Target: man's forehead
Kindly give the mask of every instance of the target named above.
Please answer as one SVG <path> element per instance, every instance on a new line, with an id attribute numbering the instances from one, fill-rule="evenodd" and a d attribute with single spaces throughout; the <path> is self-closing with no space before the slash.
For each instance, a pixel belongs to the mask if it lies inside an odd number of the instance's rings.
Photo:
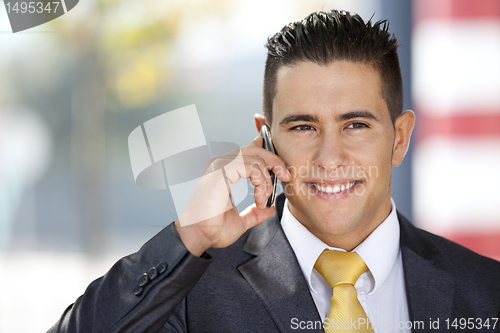
<path id="1" fill-rule="evenodd" d="M 346 60 L 347 59 L 341 59 L 337 60 L 333 60 L 326 63 L 319 63 L 314 61 L 306 60 L 297 61 L 289 64 L 281 64 L 277 70 L 277 79 L 282 78 L 289 75 L 303 71 L 308 71 L 314 68 L 323 69 L 330 67 L 335 67 L 339 71 L 344 71 L 348 73 L 354 68 L 363 69 L 361 70 L 367 74 L 370 73 L 375 73 L 379 74 L 379 69 L 372 64 L 367 62 Z"/>
<path id="2" fill-rule="evenodd" d="M 340 60 L 325 64 L 319 64 L 309 61 L 303 61 L 290 65 L 280 67 L 277 74 L 276 88 L 273 104 L 273 118 L 279 123 L 289 122 L 301 120 L 322 122 L 328 120 L 344 120 L 356 117 L 370 118 L 376 120 L 380 120 L 373 108 L 383 106 L 386 110 L 386 103 L 382 96 L 382 90 L 379 72 L 371 65 L 365 63 Z"/>
<path id="3" fill-rule="evenodd" d="M 321 87 L 331 87 L 333 92 L 347 89 L 347 85 L 355 85 L 364 89 L 375 92 L 382 97 L 382 81 L 379 71 L 372 65 L 365 63 L 343 60 L 339 60 L 324 64 L 320 64 L 310 61 L 302 61 L 289 65 L 284 65 L 279 68 L 277 72 L 274 90 L 274 97 L 282 94 L 286 94 L 288 90 L 294 90 L 294 94 L 298 96 L 309 91 L 314 93 L 315 89 Z"/>

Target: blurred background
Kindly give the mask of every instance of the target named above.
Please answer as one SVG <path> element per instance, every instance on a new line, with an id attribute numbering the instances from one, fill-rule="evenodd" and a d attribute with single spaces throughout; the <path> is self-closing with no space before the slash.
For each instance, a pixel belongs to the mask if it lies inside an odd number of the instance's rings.
<path id="1" fill-rule="evenodd" d="M 243 147 L 256 136 L 252 114 L 261 112 L 261 92 L 266 52 L 264 45 L 267 38 L 289 22 L 300 20 L 312 11 L 338 9 L 354 11 L 366 19 L 390 19 L 390 28 L 400 39 L 400 58 L 405 86 L 405 108 L 416 110 L 417 124 L 411 147 L 402 165 L 393 171 L 393 195 L 398 209 L 420 227 L 450 238 L 484 255 L 500 260 L 500 60 L 500 0 L 344 0 L 253 0 L 192 0 L 188 1 L 84 0 L 68 13 L 48 23 L 16 34 L 12 33 L 6 11 L 0 8 L 0 284 L 4 286 L 0 304 L 0 333 L 46 332 L 91 281 L 104 273 L 116 260 L 139 249 L 140 245 L 177 218 L 169 190 L 145 190 L 135 185 L 126 141 L 131 131 L 148 120 L 169 111 L 195 103 L 207 142 L 233 142 Z M 238 207 L 243 209 L 253 202 L 250 194 Z"/>

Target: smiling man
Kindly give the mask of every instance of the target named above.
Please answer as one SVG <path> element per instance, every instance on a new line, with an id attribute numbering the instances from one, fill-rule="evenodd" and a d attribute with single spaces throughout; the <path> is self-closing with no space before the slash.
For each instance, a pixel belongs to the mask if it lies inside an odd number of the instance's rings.
<path id="1" fill-rule="evenodd" d="M 199 189 L 179 219 L 155 236 L 136 253 L 119 261 L 105 276 L 93 282 L 82 297 L 69 307 L 51 332 L 282 332 L 306 331 L 349 332 L 446 331 L 458 329 L 457 322 L 466 317 L 469 330 L 498 331 L 500 264 L 444 239 L 416 228 L 398 212 L 391 198 L 391 167 L 400 165 L 407 150 L 415 121 L 414 112 L 402 110 L 402 83 L 395 37 L 388 32 L 386 22 L 366 23 L 358 16 L 346 12 L 332 11 L 312 14 L 302 21 L 289 24 L 268 40 L 268 53 L 264 81 L 264 115 L 255 115 L 257 131 L 265 124 L 269 126 L 278 156 L 262 148 L 263 141 L 260 136 L 238 153 L 215 157 L 207 165 L 207 176 L 223 169 L 226 183 L 233 183 L 247 177 L 255 187 L 255 204 L 240 214 L 233 205 L 225 212 L 201 221 L 189 220 L 206 207 L 223 207 L 228 199 L 225 182 L 222 193 L 200 180 Z M 269 168 L 284 184 L 284 194 L 277 198 L 276 207 L 265 207 L 272 190 Z"/>
<path id="2" fill-rule="evenodd" d="M 311 232 L 323 242 L 350 251 L 362 242 L 391 212 L 390 190 L 391 168 L 400 164 L 407 149 L 415 115 L 410 111 L 405 111 L 393 125 L 386 103 L 382 96 L 382 85 L 378 71 L 369 63 L 339 60 L 326 64 L 304 61 L 291 66 L 284 66 L 278 70 L 276 92 L 273 102 L 273 122 L 271 128 L 276 149 L 290 171 L 307 170 L 307 174 L 292 173 L 292 181 L 285 185 L 290 212 Z M 258 127 L 265 122 L 265 118 L 257 116 Z"/>

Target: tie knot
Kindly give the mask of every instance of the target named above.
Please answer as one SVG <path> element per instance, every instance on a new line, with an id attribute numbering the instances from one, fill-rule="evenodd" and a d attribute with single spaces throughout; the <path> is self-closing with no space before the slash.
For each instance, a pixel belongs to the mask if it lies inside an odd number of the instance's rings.
<path id="1" fill-rule="evenodd" d="M 358 254 L 354 252 L 348 252 L 325 250 L 319 257 L 316 262 L 314 268 L 322 275 L 332 288 L 340 284 L 349 284 L 354 285 L 362 273 L 367 270 L 367 266 Z"/>

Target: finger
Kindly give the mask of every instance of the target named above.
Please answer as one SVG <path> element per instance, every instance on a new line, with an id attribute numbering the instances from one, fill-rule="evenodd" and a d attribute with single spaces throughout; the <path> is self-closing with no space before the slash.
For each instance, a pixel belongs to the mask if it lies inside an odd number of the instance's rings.
<path id="1" fill-rule="evenodd" d="M 211 162 L 212 168 L 216 170 L 223 168 L 228 185 L 236 183 L 242 178 L 249 179 L 255 188 L 254 195 L 255 201 L 259 207 L 264 208 L 267 198 L 271 195 L 272 189 L 272 181 L 263 159 L 258 157 L 248 156 L 244 158 L 241 156 L 231 157 L 225 156 L 219 156 Z"/>
<path id="2" fill-rule="evenodd" d="M 265 207 L 264 209 L 260 209 L 254 204 L 245 209 L 240 215 L 243 224 L 246 229 L 249 229 L 259 224 L 267 219 L 272 216 L 275 210 L 275 206 L 269 207 Z"/>
<path id="3" fill-rule="evenodd" d="M 242 156 L 241 152 L 238 156 L 227 156 L 229 155 L 218 156 L 212 160 L 211 166 L 212 166 L 211 170 L 216 170 L 223 167 L 228 184 L 233 184 L 237 182 L 242 178 L 249 179 L 254 187 L 254 198 L 258 207 L 263 208 L 266 206 L 267 199 L 271 196 L 273 189 L 272 180 L 265 162 L 262 158 L 253 156 Z"/>
<path id="4" fill-rule="evenodd" d="M 267 198 L 272 194 L 272 180 L 266 167 L 263 160 L 257 157 L 245 157 L 242 163 L 236 163 L 232 162 L 225 167 L 227 179 L 232 183 L 242 178 L 248 178 L 254 187 L 254 199 L 258 207 L 263 208 L 266 206 Z"/>
<path id="5" fill-rule="evenodd" d="M 254 194 L 255 202 L 258 203 L 258 207 L 263 208 L 265 207 L 268 199 L 271 195 L 273 190 L 273 186 L 272 179 L 266 166 L 263 160 L 259 158 L 253 158 L 253 162 L 246 161 L 252 170 L 252 175 L 256 175 L 254 180 L 251 175 L 250 179 L 255 188 L 254 189 Z M 261 183 L 263 176 L 265 183 Z"/>
<path id="6" fill-rule="evenodd" d="M 291 175 L 286 166 L 283 160 L 277 155 L 263 148 L 263 139 L 259 134 L 250 145 L 241 148 L 243 156 L 257 156 L 262 158 L 265 162 L 266 167 L 270 170 L 272 170 L 277 177 L 282 181 L 287 182 L 291 180 Z"/>
<path id="7" fill-rule="evenodd" d="M 266 194 L 268 193 L 271 186 L 264 182 L 264 183 L 260 182 L 260 178 L 256 181 L 252 180 L 251 178 L 251 182 L 254 187 L 254 192 L 253 194 L 255 203 L 258 207 L 262 209 L 266 207 L 267 198 L 270 196 Z"/>
<path id="8" fill-rule="evenodd" d="M 258 134 L 252 143 L 253 144 L 259 147 L 263 147 L 264 140 L 262 136 L 259 133 L 259 136 Z"/>

